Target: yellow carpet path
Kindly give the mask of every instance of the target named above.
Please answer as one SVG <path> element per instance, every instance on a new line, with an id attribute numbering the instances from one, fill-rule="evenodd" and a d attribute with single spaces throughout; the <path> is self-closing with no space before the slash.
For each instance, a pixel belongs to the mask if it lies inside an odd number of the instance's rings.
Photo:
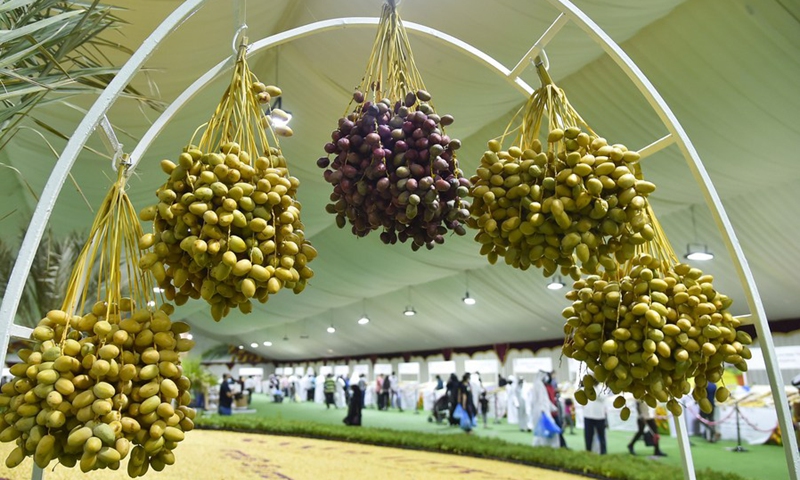
<path id="1" fill-rule="evenodd" d="M 451 455 L 311 439 L 213 431 L 194 431 L 187 435 L 185 441 L 175 450 L 176 465 L 166 467 L 161 473 L 151 471 L 143 478 L 165 480 L 239 480 L 248 479 L 291 480 L 384 479 L 402 479 L 517 480 L 521 478 L 535 478 L 539 480 L 577 480 L 585 477 L 504 462 Z M 119 480 L 129 478 L 124 471 L 126 463 L 117 471 L 104 470 L 82 474 L 78 468 L 68 469 L 52 463 L 44 475 L 44 480 L 88 479 Z M 32 462 L 30 458 L 13 470 L 5 467 L 4 459 L 13 448 L 13 444 L 0 444 L 0 480 L 17 480 L 30 479 Z"/>

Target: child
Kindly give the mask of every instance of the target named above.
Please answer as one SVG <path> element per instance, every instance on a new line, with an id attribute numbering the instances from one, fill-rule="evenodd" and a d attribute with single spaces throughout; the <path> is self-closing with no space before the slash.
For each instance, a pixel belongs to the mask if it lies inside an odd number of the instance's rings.
<path id="1" fill-rule="evenodd" d="M 575 413 L 573 400 L 569 398 L 565 399 L 564 420 L 564 427 L 569 426 L 570 431 L 570 435 L 574 435 L 574 428 L 575 424 L 574 413 Z"/>
<path id="2" fill-rule="evenodd" d="M 486 390 L 485 389 L 480 392 L 479 399 L 480 408 L 484 426 L 484 428 L 488 428 L 487 423 L 487 418 L 489 407 L 489 403 Z"/>

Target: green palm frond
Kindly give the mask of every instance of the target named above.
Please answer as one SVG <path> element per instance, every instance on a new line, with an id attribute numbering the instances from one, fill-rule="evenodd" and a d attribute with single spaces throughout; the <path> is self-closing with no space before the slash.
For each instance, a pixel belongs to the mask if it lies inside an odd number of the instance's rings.
<path id="1" fill-rule="evenodd" d="M 6 137 L 12 136 L 22 121 L 29 116 L 43 102 L 61 101 L 77 95 L 97 94 L 107 86 L 118 71 L 106 55 L 112 52 L 131 54 L 130 50 L 102 36 L 104 32 L 116 29 L 124 23 L 115 13 L 115 9 L 96 0 L 89 2 L 54 0 L 8 0 L 0 3 L 0 150 L 6 143 Z M 122 96 L 133 99 L 150 108 L 161 110 L 165 105 L 128 85 Z M 56 130 L 48 126 L 47 131 Z M 59 134 L 63 139 L 67 135 Z"/>

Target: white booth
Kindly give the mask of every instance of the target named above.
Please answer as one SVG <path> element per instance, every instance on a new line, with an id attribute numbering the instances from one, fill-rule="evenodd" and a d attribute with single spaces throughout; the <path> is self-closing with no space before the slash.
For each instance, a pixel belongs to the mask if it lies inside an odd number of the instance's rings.
<path id="1" fill-rule="evenodd" d="M 497 385 L 500 365 L 498 360 L 494 359 L 485 359 L 483 360 L 465 360 L 465 372 L 473 375 L 478 372 L 484 387 L 490 385 Z"/>
<path id="2" fill-rule="evenodd" d="M 398 364 L 397 374 L 399 385 L 398 391 L 400 398 L 400 406 L 404 409 L 412 409 L 416 408 L 417 400 L 419 396 L 420 380 L 420 362 L 403 362 Z"/>

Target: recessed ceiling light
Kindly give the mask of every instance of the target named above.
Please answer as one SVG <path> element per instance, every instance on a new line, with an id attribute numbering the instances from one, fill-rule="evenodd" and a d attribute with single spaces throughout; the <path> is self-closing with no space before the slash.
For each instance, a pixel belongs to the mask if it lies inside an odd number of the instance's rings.
<path id="1" fill-rule="evenodd" d="M 327 328 L 327 332 L 332 334 L 333 333 L 337 332 L 336 331 L 335 327 L 332 325 Z"/>
<path id="2" fill-rule="evenodd" d="M 268 341 L 267 341 L 263 342 L 264 347 L 265 346 L 268 347 L 272 346 L 272 342 Z"/>
<path id="3" fill-rule="evenodd" d="M 241 350 L 245 348 L 244 347 L 243 345 L 239 345 L 239 347 L 237 347 Z"/>
<path id="4" fill-rule="evenodd" d="M 257 342 L 254 342 L 249 345 L 253 348 L 257 348 L 259 346 Z"/>

